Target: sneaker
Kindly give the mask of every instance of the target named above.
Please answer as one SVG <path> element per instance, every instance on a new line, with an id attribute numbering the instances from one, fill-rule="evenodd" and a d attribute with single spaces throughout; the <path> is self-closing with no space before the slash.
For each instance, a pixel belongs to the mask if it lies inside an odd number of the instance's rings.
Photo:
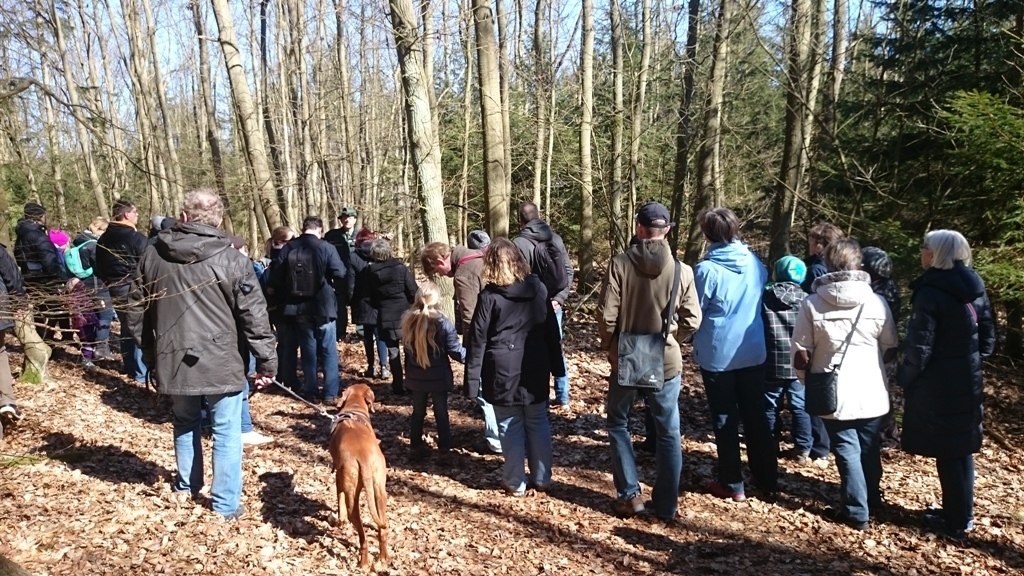
<path id="1" fill-rule="evenodd" d="M 96 366 L 92 360 L 83 358 L 82 362 L 81 363 L 82 368 L 86 370 L 92 370 L 96 368 Z"/>
<path id="2" fill-rule="evenodd" d="M 0 419 L 7 425 L 13 424 L 21 420 L 23 416 L 14 404 L 8 404 L 0 407 Z"/>
<path id="3" fill-rule="evenodd" d="M 363 371 L 362 376 L 367 379 L 371 379 L 375 378 L 376 373 L 374 369 L 375 368 L 370 367 Z"/>
<path id="4" fill-rule="evenodd" d="M 387 369 L 382 368 L 380 372 L 380 374 L 379 378 L 382 380 L 391 380 L 392 376 L 391 372 Z"/>
<path id="5" fill-rule="evenodd" d="M 844 510 L 830 507 L 826 509 L 824 516 L 830 520 L 845 525 L 850 528 L 857 531 L 864 531 L 869 528 L 869 524 L 868 520 L 862 521 L 854 519 L 848 516 Z"/>
<path id="6" fill-rule="evenodd" d="M 974 520 L 968 521 L 967 526 L 961 529 L 957 529 L 951 528 L 947 522 L 942 509 L 937 507 L 930 507 L 924 511 L 922 518 L 925 528 L 940 535 L 956 542 L 965 542 L 969 534 L 974 528 Z"/>
<path id="7" fill-rule="evenodd" d="M 264 435 L 253 430 L 241 434 L 242 442 L 243 446 L 256 446 L 274 442 L 274 438 Z"/>
<path id="8" fill-rule="evenodd" d="M 472 447 L 475 452 L 481 454 L 502 454 L 501 447 L 495 448 L 485 439 L 481 439 L 474 443 Z"/>
<path id="9" fill-rule="evenodd" d="M 635 496 L 626 500 L 617 499 L 612 502 L 612 510 L 615 515 L 622 518 L 627 518 L 646 513 L 643 499 L 639 493 Z"/>
<path id="10" fill-rule="evenodd" d="M 709 486 L 709 493 L 716 498 L 731 500 L 735 502 L 742 502 L 746 500 L 745 492 L 735 492 L 718 482 L 712 482 Z"/>
<path id="11" fill-rule="evenodd" d="M 246 511 L 244 506 L 240 504 L 235 510 L 235 511 L 229 514 L 222 515 L 223 520 L 227 522 L 232 522 L 237 520 L 243 516 Z"/>

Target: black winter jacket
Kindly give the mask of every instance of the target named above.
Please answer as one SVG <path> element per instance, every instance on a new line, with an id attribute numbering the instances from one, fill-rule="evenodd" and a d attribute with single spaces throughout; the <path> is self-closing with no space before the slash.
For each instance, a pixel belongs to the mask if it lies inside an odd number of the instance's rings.
<path id="1" fill-rule="evenodd" d="M 370 280 L 369 269 L 370 260 L 369 255 L 370 242 L 364 242 L 354 250 L 350 257 L 352 264 L 350 275 L 354 277 L 354 287 L 349 304 L 351 308 L 351 320 L 353 324 L 365 326 L 376 326 L 378 319 L 377 309 L 373 307 L 370 299 L 369 284 Z"/>
<path id="2" fill-rule="evenodd" d="M 902 349 L 903 355 L 899 371 L 899 381 L 904 390 L 905 403 L 901 443 L 906 452 L 930 457 L 957 458 L 979 451 L 982 443 L 983 396 L 981 359 L 994 351 L 996 337 L 994 320 L 983 282 L 975 271 L 958 261 L 951 270 L 930 268 L 912 283 L 911 315 Z"/>
<path id="3" fill-rule="evenodd" d="M 31 285 L 55 284 L 63 280 L 62 268 L 58 250 L 50 240 L 46 230 L 41 224 L 29 219 L 21 219 L 16 226 L 16 239 L 14 247 L 15 260 L 20 268 L 25 283 Z"/>
<path id="4" fill-rule="evenodd" d="M 346 269 L 333 246 L 312 234 L 304 233 L 286 244 L 271 265 L 271 287 L 274 303 L 283 306 L 283 317 L 304 317 L 313 318 L 319 325 L 336 319 L 338 310 L 336 297 L 333 286 L 341 283 L 346 275 Z M 296 250 L 313 250 L 317 269 L 323 273 L 319 291 L 312 297 L 299 297 L 291 294 L 288 258 L 290 253 Z"/>
<path id="5" fill-rule="evenodd" d="M 454 389 L 454 378 L 449 359 L 464 363 L 466 351 L 460 342 L 453 323 L 443 315 L 439 315 L 435 320 L 436 326 L 434 337 L 435 348 L 428 347 L 429 353 L 429 366 L 424 368 L 415 360 L 414 351 L 405 346 L 405 368 L 404 383 L 405 387 L 414 391 L 433 392 L 448 392 Z"/>
<path id="6" fill-rule="evenodd" d="M 813 255 L 805 258 L 806 271 L 806 275 L 801 287 L 806 293 L 810 294 L 814 293 L 813 286 L 813 281 L 829 272 L 822 255 Z"/>
<path id="7" fill-rule="evenodd" d="M 765 332 L 765 339 L 767 354 L 766 378 L 773 380 L 794 380 L 799 377 L 792 365 L 791 356 L 793 331 L 801 304 L 807 295 L 800 286 L 792 282 L 778 282 L 765 289 L 762 300 L 762 316 Z"/>
<path id="8" fill-rule="evenodd" d="M 548 314 L 549 307 L 546 289 L 538 277 L 532 274 L 525 280 L 503 287 L 488 283 L 479 296 L 467 335 L 467 395 L 472 399 L 482 392 L 484 399 L 493 404 L 505 406 L 521 406 L 546 401 L 549 396 L 551 375 L 564 375 L 558 329 L 553 316 Z M 561 369 L 551 370 L 556 363 Z"/>
<path id="9" fill-rule="evenodd" d="M 563 306 L 570 292 L 574 273 L 568 253 L 562 238 L 543 220 L 535 219 L 523 226 L 513 242 L 524 256 L 532 272 L 537 272 L 534 268 L 534 257 L 535 243 L 551 241 L 561 252 L 568 280 L 566 288 L 549 298 L 556 301 Z"/>
<path id="10" fill-rule="evenodd" d="M 155 375 L 161 393 L 175 395 L 225 394 L 241 390 L 245 384 L 247 356 L 243 358 L 243 351 L 247 349 L 256 357 L 257 373 L 272 376 L 277 370 L 276 342 L 268 320 L 266 303 L 250 260 L 232 247 L 225 233 L 217 228 L 195 223 L 183 223 L 158 234 L 156 243 L 147 249 L 141 258 L 129 294 L 125 320 Z"/>
<path id="11" fill-rule="evenodd" d="M 397 339 L 400 335 L 401 317 L 413 301 L 418 287 L 414 277 L 409 269 L 396 257 L 382 262 L 371 262 L 368 266 L 368 287 L 371 305 L 378 311 L 377 326 L 390 333 L 390 337 Z"/>
<path id="12" fill-rule="evenodd" d="M 354 231 L 346 231 L 339 228 L 327 231 L 323 236 L 323 240 L 335 247 L 342 262 L 346 269 L 351 270 L 353 266 L 353 260 L 352 256 L 355 251 L 354 238 Z M 348 306 L 353 294 L 355 279 L 355 274 L 347 274 L 343 281 L 334 285 L 339 308 Z"/>
<path id="13" fill-rule="evenodd" d="M 0 244 L 0 338 L 4 337 L 2 332 L 13 328 L 16 311 L 24 306 L 25 289 L 21 273 L 15 261 L 11 256 L 6 247 Z"/>
<path id="14" fill-rule="evenodd" d="M 107 229 L 99 238 L 96 249 L 96 263 L 93 274 L 106 284 L 113 296 L 124 296 L 128 292 L 129 284 L 134 276 L 139 259 L 149 246 L 146 236 L 138 231 L 130 223 L 114 221 L 110 223 Z"/>

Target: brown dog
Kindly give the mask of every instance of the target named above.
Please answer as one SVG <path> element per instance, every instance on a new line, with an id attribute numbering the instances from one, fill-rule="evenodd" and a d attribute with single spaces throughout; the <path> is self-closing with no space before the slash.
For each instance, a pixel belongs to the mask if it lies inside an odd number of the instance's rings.
<path id="1" fill-rule="evenodd" d="M 369 554 L 366 536 L 360 516 L 358 499 L 361 491 L 365 490 L 367 494 L 367 505 L 378 532 L 380 548 L 380 561 L 388 563 L 387 542 L 388 528 L 386 514 L 387 499 L 386 488 L 386 462 L 370 422 L 369 414 L 373 411 L 374 393 L 367 384 L 357 383 L 345 389 L 340 400 L 340 411 L 334 421 L 329 442 L 329 448 L 336 476 L 338 523 L 346 514 L 358 533 L 360 548 L 359 566 L 364 569 L 369 566 Z"/>

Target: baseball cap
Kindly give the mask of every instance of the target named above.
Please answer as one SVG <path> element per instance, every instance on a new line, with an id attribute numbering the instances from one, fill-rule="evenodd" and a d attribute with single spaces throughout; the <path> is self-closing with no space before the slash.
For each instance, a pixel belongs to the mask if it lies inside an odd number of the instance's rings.
<path id="1" fill-rule="evenodd" d="M 340 210 L 339 215 L 341 217 L 357 217 L 358 213 L 356 209 L 351 207 L 344 207 Z"/>
<path id="2" fill-rule="evenodd" d="M 646 227 L 651 228 L 666 228 L 673 225 L 668 209 L 663 204 L 656 202 L 649 202 L 639 208 L 636 218 L 637 222 Z"/>

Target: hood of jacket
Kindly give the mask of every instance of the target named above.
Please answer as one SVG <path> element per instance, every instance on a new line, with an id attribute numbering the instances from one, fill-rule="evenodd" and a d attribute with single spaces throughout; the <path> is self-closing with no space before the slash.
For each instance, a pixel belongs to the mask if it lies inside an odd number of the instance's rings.
<path id="1" fill-rule="evenodd" d="M 520 230 L 520 235 L 536 243 L 552 241 L 553 236 L 553 232 L 550 226 L 544 221 L 540 219 L 535 219 L 526 223 Z"/>
<path id="2" fill-rule="evenodd" d="M 764 295 L 764 305 L 773 310 L 786 310 L 795 308 L 807 295 L 798 284 L 791 282 L 778 282 L 771 285 Z"/>
<path id="3" fill-rule="evenodd" d="M 188 263 L 206 260 L 227 249 L 232 249 L 229 240 L 224 231 L 207 225 L 192 223 L 182 223 L 173 228 L 162 231 L 156 236 L 154 245 L 159 255 L 166 261 L 181 263 Z"/>
<path id="4" fill-rule="evenodd" d="M 930 268 L 910 284 L 912 290 L 924 287 L 932 287 L 952 295 L 960 302 L 965 303 L 973 302 L 985 293 L 984 283 L 976 272 L 961 261 L 956 261 L 952 269 L 944 269 Z"/>
<path id="5" fill-rule="evenodd" d="M 498 286 L 493 284 L 487 285 L 490 289 L 510 300 L 519 301 L 531 301 L 537 296 L 539 289 L 543 286 L 536 275 L 531 274 L 523 281 L 519 282 L 515 282 L 507 286 Z"/>
<path id="6" fill-rule="evenodd" d="M 729 271 L 737 274 L 741 274 L 748 270 L 751 264 L 751 260 L 756 258 L 752 252 L 741 242 L 737 240 L 729 243 L 721 242 L 712 244 L 708 249 L 703 259 L 705 261 L 711 262 Z"/>
<path id="7" fill-rule="evenodd" d="M 674 275 L 674 268 L 667 267 L 673 258 L 671 249 L 667 241 L 663 239 L 656 240 L 641 240 L 631 246 L 626 253 L 629 260 L 635 269 L 642 275 L 653 278 L 659 276 L 663 271 L 670 270 Z"/>
<path id="8" fill-rule="evenodd" d="M 816 279 L 813 284 L 814 293 L 820 297 L 827 303 L 837 308 L 851 308 L 863 304 L 868 298 L 874 294 L 870 284 L 870 275 L 866 272 L 859 270 L 853 271 L 838 271 L 829 273 Z"/>
<path id="9" fill-rule="evenodd" d="M 23 218 L 18 221 L 15 231 L 17 236 L 22 236 L 31 231 L 36 231 L 45 232 L 45 228 L 39 223 L 33 220 Z"/>

